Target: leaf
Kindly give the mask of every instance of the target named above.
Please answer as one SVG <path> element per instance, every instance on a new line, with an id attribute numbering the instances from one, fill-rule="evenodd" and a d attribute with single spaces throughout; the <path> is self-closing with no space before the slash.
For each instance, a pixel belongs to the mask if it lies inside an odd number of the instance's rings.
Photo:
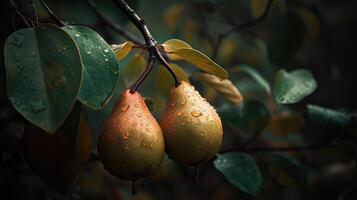
<path id="1" fill-rule="evenodd" d="M 218 158 L 213 161 L 214 167 L 218 170 L 235 186 L 242 191 L 249 194 L 254 196 L 260 191 L 262 183 L 262 178 L 261 173 L 254 159 L 247 154 L 235 152 L 227 153 L 218 156 Z"/>
<path id="2" fill-rule="evenodd" d="M 111 48 L 99 34 L 87 27 L 75 26 L 65 26 L 67 27 L 62 27 L 75 41 L 80 51 L 83 67 L 83 76 L 80 90 L 79 99 L 82 103 L 94 109 L 100 109 L 111 97 L 117 84 L 118 80 L 119 65 L 115 55 Z"/>
<path id="3" fill-rule="evenodd" d="M 272 118 L 267 126 L 267 128 L 272 134 L 281 136 L 296 132 L 302 129 L 302 128 L 304 124 L 304 119 L 301 115 L 289 113 L 282 113 L 282 114 L 272 117 Z"/>
<path id="4" fill-rule="evenodd" d="M 222 80 L 215 76 L 210 74 L 202 73 L 200 74 L 196 74 L 192 76 L 194 78 L 204 83 L 209 87 L 213 89 L 219 93 L 224 97 L 231 103 L 236 105 L 240 104 L 243 100 L 243 98 L 237 87 L 229 80 L 228 79 Z"/>
<path id="5" fill-rule="evenodd" d="M 157 87 L 161 93 L 162 95 L 167 96 L 170 89 L 170 88 L 174 87 L 174 81 L 171 75 L 164 66 L 160 65 L 159 64 L 158 70 L 156 76 L 156 81 Z M 188 76 L 187 72 L 179 66 L 178 65 L 173 63 L 169 63 L 170 66 L 176 74 L 180 80 L 185 81 L 189 83 L 190 82 Z"/>
<path id="6" fill-rule="evenodd" d="M 321 107 L 316 105 L 307 105 L 307 112 L 309 123 L 313 128 L 315 130 L 317 130 L 313 133 L 320 139 L 325 140 L 329 140 L 331 139 L 338 134 L 342 132 L 340 131 L 342 130 L 348 126 L 351 120 L 352 116 L 348 114 L 330 109 L 328 108 Z"/>
<path id="7" fill-rule="evenodd" d="M 273 91 L 276 102 L 282 104 L 289 104 L 296 103 L 301 100 L 305 97 L 313 92 L 317 88 L 317 84 L 311 72 L 307 70 L 301 69 L 295 70 L 291 72 L 288 72 L 281 68 L 277 74 L 274 85 Z"/>
<path id="8" fill-rule="evenodd" d="M 182 15 L 182 11 L 184 10 L 184 6 L 181 4 L 173 4 L 173 5 L 166 9 L 163 15 L 163 17 L 165 24 L 171 32 L 176 30 L 176 27 Z"/>
<path id="9" fill-rule="evenodd" d="M 170 54 L 170 52 L 172 52 L 180 48 L 192 48 L 189 44 L 184 41 L 177 39 L 169 39 L 171 40 L 167 40 L 164 44 L 163 42 L 162 46 L 166 52 L 168 52 L 167 56 L 168 56 L 170 60 L 179 60 L 180 58 L 180 57 L 173 54 Z"/>
<path id="10" fill-rule="evenodd" d="M 53 133 L 62 125 L 75 102 L 79 92 L 82 75 L 82 65 L 79 51 L 73 39 L 63 30 L 55 25 L 46 24 L 37 28 L 29 28 L 19 30 L 9 36 L 4 47 L 5 63 L 7 78 L 8 97 L 18 112 L 32 123 L 41 128 L 47 132 Z"/>
<path id="11" fill-rule="evenodd" d="M 224 79 L 228 78 L 228 74 L 226 70 L 213 61 L 208 57 L 202 53 L 194 49 L 188 48 L 178 48 L 180 49 L 175 49 L 171 52 L 168 53 L 169 55 L 172 54 L 177 56 L 181 59 L 185 60 L 192 63 L 193 64 L 198 68 L 208 73 L 215 75 L 220 78 Z"/>
<path id="12" fill-rule="evenodd" d="M 307 176 L 306 172 L 300 162 L 294 158 L 285 154 L 279 153 L 273 153 L 268 163 L 269 167 L 269 171 L 272 176 L 278 183 L 282 185 L 293 186 L 305 186 L 307 183 Z"/>
<path id="13" fill-rule="evenodd" d="M 120 60 L 124 58 L 131 50 L 135 45 L 135 44 L 130 41 L 127 41 L 123 43 L 118 45 L 116 44 L 111 45 L 112 48 L 116 55 L 118 60 Z"/>
<path id="14" fill-rule="evenodd" d="M 247 130 L 251 132 L 255 131 L 255 130 L 263 125 L 266 121 L 269 116 L 269 112 L 267 108 L 262 104 L 257 101 L 251 100 L 246 100 L 237 106 L 225 106 L 218 109 L 218 112 L 224 122 L 229 122 L 243 130 Z"/>
<path id="15" fill-rule="evenodd" d="M 232 72 L 241 72 L 245 73 L 251 77 L 253 79 L 260 85 L 262 86 L 267 93 L 271 93 L 271 90 L 270 85 L 266 79 L 262 76 L 261 75 L 256 69 L 248 65 L 242 64 L 244 65 L 239 65 L 239 66 L 229 71 Z"/>
<path id="16" fill-rule="evenodd" d="M 124 81 L 127 86 L 128 86 L 132 85 L 135 81 L 145 69 L 146 65 L 145 64 L 145 60 L 143 56 L 139 54 L 135 54 L 128 63 L 124 70 Z"/>
<path id="17" fill-rule="evenodd" d="M 162 46 L 166 52 L 172 52 L 178 49 L 183 48 L 192 48 L 187 42 L 177 39 L 169 39 L 171 40 L 167 40 L 164 44 L 163 42 Z"/>

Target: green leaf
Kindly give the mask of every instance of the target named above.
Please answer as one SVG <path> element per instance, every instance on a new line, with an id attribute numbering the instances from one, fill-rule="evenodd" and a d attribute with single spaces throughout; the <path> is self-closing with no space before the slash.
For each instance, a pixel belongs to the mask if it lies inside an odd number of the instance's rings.
<path id="1" fill-rule="evenodd" d="M 220 78 L 224 79 L 228 78 L 228 74 L 226 70 L 213 61 L 208 57 L 199 51 L 196 50 L 191 48 L 178 48 L 180 49 L 175 49 L 171 52 L 167 54 L 169 55 L 172 54 L 177 56 L 181 59 L 185 60 L 193 64 L 198 68 L 208 73 L 215 75 Z"/>
<path id="2" fill-rule="evenodd" d="M 279 153 L 273 153 L 268 163 L 270 173 L 275 180 L 282 185 L 293 186 L 305 186 L 307 182 L 307 176 L 306 172 L 303 167 L 298 160 L 292 157 L 285 154 Z"/>
<path id="3" fill-rule="evenodd" d="M 235 186 L 242 191 L 249 194 L 254 196 L 260 191 L 262 183 L 262 178 L 261 173 L 254 159 L 250 156 L 246 154 L 242 153 L 234 152 L 227 153 L 217 156 L 219 157 L 213 161 L 214 165 L 216 169 L 223 173 L 224 176 Z"/>
<path id="4" fill-rule="evenodd" d="M 127 65 L 124 70 L 124 81 L 127 86 L 128 86 L 132 85 L 135 81 L 145 69 L 146 66 L 144 57 L 142 55 L 138 54 L 137 54 L 132 57 Z"/>
<path id="5" fill-rule="evenodd" d="M 267 108 L 262 104 L 257 101 L 251 100 L 244 100 L 237 106 L 224 106 L 220 108 L 217 110 L 219 114 L 224 122 L 229 122 L 237 126 L 242 129 L 250 131 L 253 131 L 262 126 L 266 121 L 269 116 L 269 112 Z"/>
<path id="6" fill-rule="evenodd" d="M 307 70 L 301 69 L 295 70 L 291 72 L 288 72 L 281 68 L 277 74 L 274 85 L 273 91 L 276 102 L 282 104 L 291 104 L 296 103 L 301 100 L 305 97 L 313 92 L 317 88 L 317 84 L 311 72 Z"/>
<path id="7" fill-rule="evenodd" d="M 307 112 L 309 123 L 313 128 L 315 131 L 314 132 L 315 136 L 319 139 L 325 140 L 329 140 L 331 139 L 339 133 L 345 128 L 347 127 L 350 121 L 352 116 L 348 114 L 330 109 L 328 108 L 321 107 L 316 105 L 307 105 Z"/>
<path id="8" fill-rule="evenodd" d="M 248 75 L 253 79 L 261 86 L 262 86 L 267 93 L 271 93 L 271 90 L 270 85 L 266 79 L 262 76 L 260 74 L 256 69 L 248 65 L 243 64 L 229 71 L 232 72 L 242 72 L 247 74 Z"/>
<path id="9" fill-rule="evenodd" d="M 111 97 L 118 81 L 119 66 L 115 55 L 111 48 L 99 34 L 89 28 L 78 26 L 67 26 L 61 28 L 64 30 L 75 40 L 80 52 L 83 65 L 83 78 L 78 99 L 84 104 L 94 109 L 100 109 Z"/>
<path id="10" fill-rule="evenodd" d="M 124 58 L 131 50 L 135 45 L 135 44 L 130 41 L 127 41 L 123 43 L 118 45 L 112 45 L 112 48 L 115 53 L 118 60 L 120 60 Z"/>
<path id="11" fill-rule="evenodd" d="M 156 79 L 157 88 L 158 88 L 162 95 L 167 96 L 170 88 L 174 87 L 174 81 L 171 75 L 164 66 L 160 65 L 157 72 Z M 169 63 L 170 66 L 176 74 L 180 80 L 185 81 L 189 83 L 189 80 L 188 75 L 186 72 L 186 71 L 176 64 L 172 63 Z"/>
<path id="12" fill-rule="evenodd" d="M 21 29 L 10 35 L 6 41 L 4 49 L 7 78 L 8 97 L 18 112 L 32 123 L 46 131 L 53 133 L 61 126 L 71 109 L 78 96 L 82 75 L 82 65 L 79 51 L 73 39 L 64 30 L 54 25 L 46 24 L 37 28 L 33 28 Z"/>

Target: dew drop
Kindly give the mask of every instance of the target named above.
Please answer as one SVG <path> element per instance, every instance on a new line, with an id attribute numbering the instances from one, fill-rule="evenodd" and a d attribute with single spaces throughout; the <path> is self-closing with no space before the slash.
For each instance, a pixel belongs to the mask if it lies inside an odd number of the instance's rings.
<path id="1" fill-rule="evenodd" d="M 110 51 L 108 49 L 104 49 L 104 52 L 107 53 Z"/>
<path id="2" fill-rule="evenodd" d="M 137 108 L 140 106 L 138 104 L 134 104 L 134 107 Z"/>
<path id="3" fill-rule="evenodd" d="M 143 139 L 141 143 L 142 146 L 147 147 L 148 143 L 148 140 L 147 139 Z"/>
<path id="4" fill-rule="evenodd" d="M 87 51 L 86 54 L 89 55 L 91 54 L 91 51 Z"/>
<path id="5" fill-rule="evenodd" d="M 132 126 L 137 126 L 137 124 L 138 123 L 134 122 L 133 121 Z"/>
<path id="6" fill-rule="evenodd" d="M 80 37 L 80 34 L 76 33 L 74 36 L 78 38 Z"/>
<path id="7" fill-rule="evenodd" d="M 128 145 L 125 145 L 125 150 L 128 150 L 129 149 Z"/>
<path id="8" fill-rule="evenodd" d="M 187 121 L 190 122 L 192 121 L 191 118 L 188 118 Z"/>
<path id="9" fill-rule="evenodd" d="M 184 101 L 183 102 L 182 100 L 181 105 L 185 105 L 187 102 L 187 100 Z"/>
<path id="10" fill-rule="evenodd" d="M 171 106 L 175 106 L 175 103 L 171 103 Z"/>
<path id="11" fill-rule="evenodd" d="M 126 131 L 123 136 L 124 139 L 128 139 L 129 137 L 129 133 L 130 132 Z"/>
<path id="12" fill-rule="evenodd" d="M 154 146 L 154 142 L 150 142 L 150 147 L 152 148 Z"/>
<path id="13" fill-rule="evenodd" d="M 192 110 L 191 115 L 195 117 L 199 117 L 202 116 L 202 113 L 198 111 L 193 111 Z"/>
<path id="14" fill-rule="evenodd" d="M 99 45 L 98 48 L 98 49 L 102 49 Z"/>
<path id="15" fill-rule="evenodd" d="M 131 105 L 127 105 L 123 107 L 122 106 L 121 111 L 125 112 L 128 111 L 128 110 L 130 106 Z"/>
<path id="16" fill-rule="evenodd" d="M 107 58 L 105 58 L 105 61 L 108 62 L 110 60 Z"/>
<path id="17" fill-rule="evenodd" d="M 183 114 L 181 112 L 176 112 L 178 113 L 175 115 L 180 116 Z"/>
<path id="18" fill-rule="evenodd" d="M 150 128 L 146 128 L 146 132 L 150 132 Z"/>
<path id="19" fill-rule="evenodd" d="M 62 49 L 64 51 L 68 48 L 65 46 L 63 46 Z"/>
<path id="20" fill-rule="evenodd" d="M 141 115 L 143 114 L 139 113 L 138 112 L 137 117 L 141 118 L 143 116 Z"/>

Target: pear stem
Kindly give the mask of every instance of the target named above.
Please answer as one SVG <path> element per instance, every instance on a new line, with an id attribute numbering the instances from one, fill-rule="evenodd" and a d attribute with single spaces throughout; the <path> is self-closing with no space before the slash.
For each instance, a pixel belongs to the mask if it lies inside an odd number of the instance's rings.
<path id="1" fill-rule="evenodd" d="M 138 193 L 138 188 L 137 181 L 135 178 L 132 182 L 132 187 L 131 185 L 132 189 L 131 187 L 132 191 L 131 190 L 132 194 L 133 195 L 134 195 Z"/>
<path id="2" fill-rule="evenodd" d="M 149 49 L 149 54 L 148 63 L 146 68 L 135 82 L 130 89 L 130 93 L 135 93 L 133 92 L 137 91 L 137 90 L 144 80 L 145 80 L 152 70 L 154 66 L 155 61 L 155 57 L 152 51 L 150 50 Z M 154 48 L 156 47 L 152 47 L 150 48 Z"/>

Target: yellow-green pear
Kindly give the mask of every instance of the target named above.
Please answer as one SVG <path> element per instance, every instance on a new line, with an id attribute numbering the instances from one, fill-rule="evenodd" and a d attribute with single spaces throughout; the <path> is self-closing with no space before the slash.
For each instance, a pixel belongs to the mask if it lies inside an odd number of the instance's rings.
<path id="1" fill-rule="evenodd" d="M 164 137 L 166 146 L 166 151 L 169 157 L 181 165 L 192 165 L 202 161 L 206 161 L 212 158 L 218 151 L 221 145 L 223 132 L 221 120 L 214 108 L 195 90 L 193 86 L 186 82 L 181 81 L 179 86 L 170 90 L 170 92 L 165 110 L 160 122 L 161 127 L 164 133 Z"/>

